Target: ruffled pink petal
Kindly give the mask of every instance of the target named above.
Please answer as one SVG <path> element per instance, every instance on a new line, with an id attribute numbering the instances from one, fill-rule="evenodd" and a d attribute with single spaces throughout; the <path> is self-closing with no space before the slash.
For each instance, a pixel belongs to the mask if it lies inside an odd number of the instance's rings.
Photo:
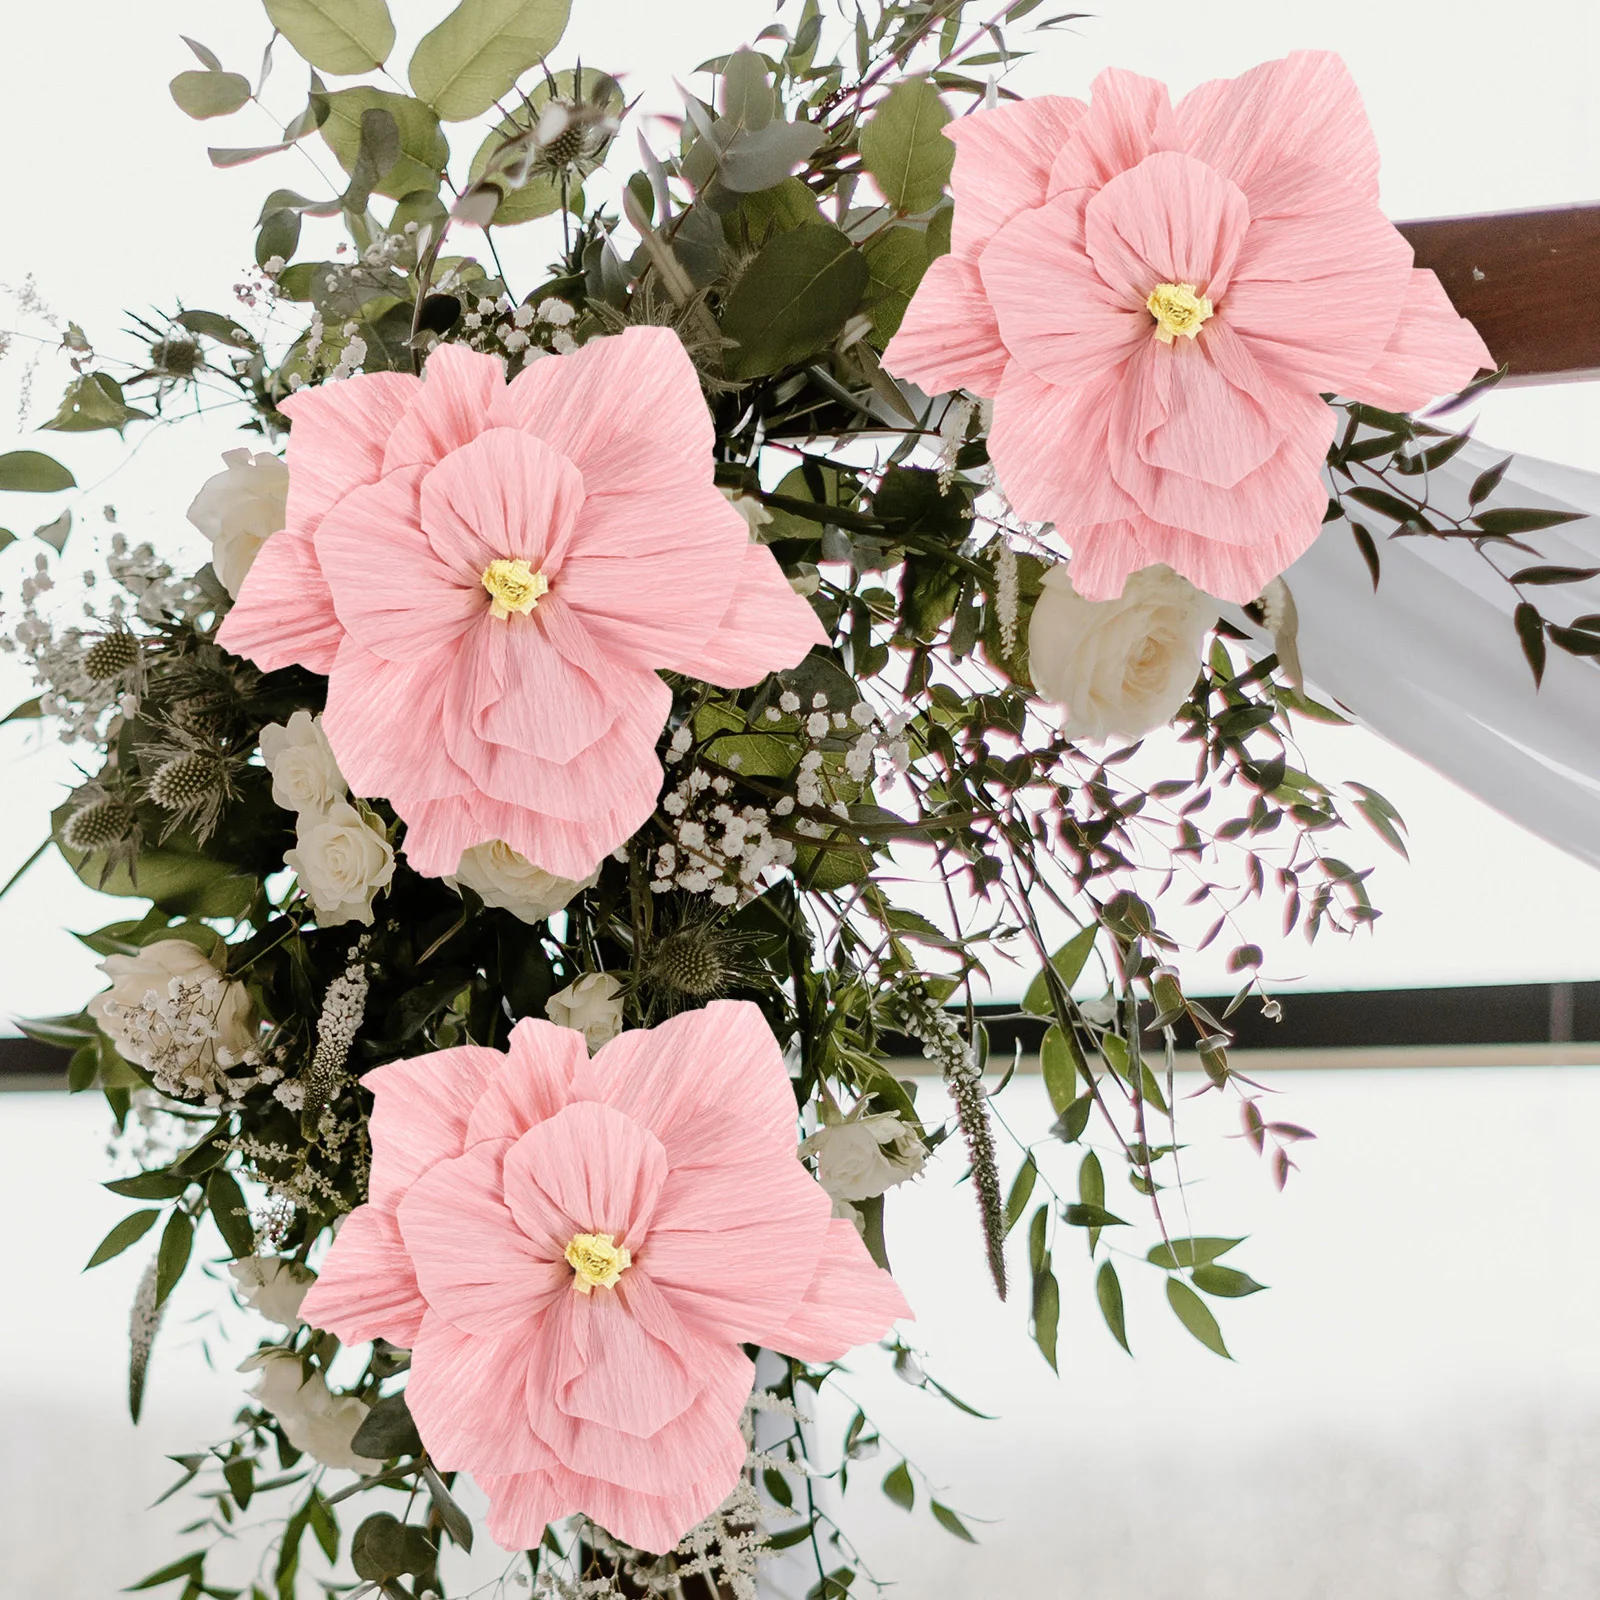
<path id="1" fill-rule="evenodd" d="M 756 1162 L 734 1160 L 686 1171 L 673 1169 L 664 1185 L 640 1262 L 681 1318 L 691 1327 L 732 1340 L 759 1342 L 760 1332 L 786 1324 L 805 1292 L 826 1241 L 831 1209 L 827 1198 L 790 1149 L 785 1155 Z"/>
<path id="2" fill-rule="evenodd" d="M 518 1225 L 527 1236 L 561 1256 L 574 1234 L 609 1233 L 617 1243 L 636 1250 L 648 1236 L 651 1217 L 667 1173 L 667 1158 L 661 1144 L 652 1134 L 611 1106 L 581 1100 L 567 1105 L 523 1134 L 505 1155 L 502 1178 L 505 1200 Z"/>
<path id="3" fill-rule="evenodd" d="M 704 1007 L 683 1013 L 649 1030 L 627 1030 L 603 1046 L 574 1080 L 573 1098 L 604 1101 L 652 1132 L 663 1144 L 671 1168 L 712 1167 L 722 1162 L 747 1160 L 761 1151 L 792 1158 L 796 1143 L 796 1102 L 778 1045 L 758 1006 L 746 1001 L 715 1001 Z"/>
<path id="4" fill-rule="evenodd" d="M 1082 222 L 1067 199 L 1016 216 L 1002 228 L 983 253 L 979 268 L 1006 348 L 1017 364 L 1054 384 L 1072 387 L 1089 383 L 1116 368 L 1153 335 L 1154 321 L 1144 303 L 1152 283 L 1141 294 L 1108 285 L 1084 252 Z"/>
<path id="5" fill-rule="evenodd" d="M 500 1177 L 500 1163 L 506 1147 L 496 1140 L 473 1145 L 462 1156 L 434 1165 L 411 1186 L 398 1207 L 400 1231 L 412 1259 L 421 1291 L 429 1306 L 464 1331 L 492 1336 L 505 1333 L 526 1323 L 571 1290 L 572 1273 L 565 1261 L 522 1234 L 506 1204 Z"/>
<path id="6" fill-rule="evenodd" d="M 1047 197 L 1051 168 L 1069 134 L 1088 109 L 1083 101 L 1061 96 L 1039 96 L 989 109 L 979 109 L 949 124 L 943 132 L 957 147 L 950 184 L 955 202 L 951 251 L 958 257 L 975 256 L 1001 226 L 1020 211 L 1040 206 Z"/>
<path id="7" fill-rule="evenodd" d="M 529 1321 L 492 1336 L 464 1332 L 430 1309 L 416 1338 L 405 1398 L 434 1465 L 442 1469 L 497 1473 L 526 1472 L 554 1465 L 554 1455 L 534 1436 L 525 1407 L 517 1402 L 525 1386 L 536 1335 L 536 1325 Z"/>
<path id="8" fill-rule="evenodd" d="M 324 514 L 356 486 L 376 481 L 381 474 L 387 440 L 421 390 L 421 381 L 410 374 L 378 373 L 303 389 L 281 401 L 280 410 L 291 418 L 293 430 L 286 459 L 290 472 L 286 519 L 290 531 L 313 533 Z"/>
<path id="9" fill-rule="evenodd" d="M 899 328 L 884 351 L 883 364 L 891 373 L 934 394 L 960 388 L 988 397 L 998 392 L 1008 356 L 977 266 L 972 261 L 949 254 L 932 261 L 908 305 Z"/>
<path id="10" fill-rule="evenodd" d="M 1157 150 L 1180 148 L 1178 131 L 1166 85 L 1121 69 L 1106 69 L 1095 78 L 1087 111 L 1076 123 L 1052 165 L 1048 182 L 1048 196 L 1053 198 L 1065 192 L 1095 191 Z"/>
<path id="11" fill-rule="evenodd" d="M 357 1343 L 380 1337 L 408 1350 L 415 1344 L 427 1309 L 392 1210 L 375 1203 L 359 1207 L 342 1222 L 318 1279 L 301 1303 L 301 1316 L 311 1326 L 334 1334 L 345 1343 Z"/>
<path id="12" fill-rule="evenodd" d="M 247 573 L 237 599 L 218 630 L 217 643 L 269 672 L 295 663 L 317 673 L 329 673 L 344 635 L 310 537 L 287 529 L 272 535 L 261 547 Z"/>
<path id="13" fill-rule="evenodd" d="M 514 429 L 498 428 L 483 432 L 456 449 L 423 477 L 420 491 L 421 523 L 432 550 L 471 591 L 480 609 L 487 611 L 491 600 L 483 587 L 483 575 L 491 560 L 523 558 L 554 583 L 585 496 L 584 481 L 573 464 L 543 441 Z"/>
<path id="14" fill-rule="evenodd" d="M 1139 390 L 1135 405 L 1138 456 L 1150 466 L 1195 478 L 1228 489 L 1272 457 L 1284 437 L 1272 410 L 1251 392 L 1259 375 L 1250 369 L 1239 386 L 1226 375 L 1245 364 L 1229 360 L 1238 352 L 1239 340 L 1224 326 L 1207 326 L 1195 342 L 1180 340 L 1150 352 L 1130 377 Z"/>
<path id="15" fill-rule="evenodd" d="M 1175 115 L 1182 148 L 1232 179 L 1245 192 L 1257 214 L 1256 189 L 1282 164 L 1300 161 L 1316 164 L 1353 185 L 1367 201 L 1377 204 L 1379 160 L 1377 144 L 1358 89 L 1343 59 L 1329 52 L 1303 51 L 1259 66 L 1234 79 L 1204 83 L 1182 98 Z"/>
<path id="16" fill-rule="evenodd" d="M 851 1221 L 830 1219 L 827 1243 L 801 1305 L 783 1327 L 761 1337 L 762 1345 L 809 1362 L 836 1360 L 855 1346 L 882 1338 L 896 1320 L 913 1316 L 910 1308 L 892 1276 L 875 1265 Z"/>
<path id="17" fill-rule="evenodd" d="M 1334 179 L 1324 181 L 1323 205 L 1312 212 L 1253 221 L 1246 237 L 1232 287 L 1222 304 L 1222 318 L 1248 343 L 1255 358 L 1284 381 L 1316 390 L 1349 393 L 1379 357 L 1400 316 L 1412 270 L 1412 249 L 1376 207 Z"/>
<path id="18" fill-rule="evenodd" d="M 703 1371 L 719 1354 L 679 1325 L 663 1303 L 655 1308 L 657 1324 L 670 1319 L 676 1339 L 663 1339 L 637 1315 L 639 1306 L 661 1301 L 660 1293 L 644 1274 L 628 1269 L 613 1291 L 597 1287 L 587 1296 L 575 1295 L 572 1311 L 574 1339 L 583 1352 L 583 1371 L 566 1383 L 556 1396 L 556 1404 L 567 1417 L 647 1440 L 688 1411 L 700 1394 Z"/>
<path id="19" fill-rule="evenodd" d="M 599 647 L 618 662 L 652 670 L 704 643 L 714 619 L 733 596 L 748 530 L 743 519 L 714 487 L 703 464 L 686 479 L 683 460 L 657 443 L 642 444 L 630 475 L 585 498 L 557 584 L 562 600 L 574 609 Z"/>
<path id="20" fill-rule="evenodd" d="M 347 637 L 331 672 L 323 726 L 342 772 L 354 793 L 369 797 L 388 797 L 398 805 L 401 795 L 429 800 L 464 794 L 470 787 L 470 779 L 451 758 L 444 737 L 444 699 L 451 659 L 449 652 L 400 663 L 385 661 Z"/>
<path id="21" fill-rule="evenodd" d="M 439 558 L 420 524 L 420 491 L 428 469 L 413 466 L 352 490 L 322 518 L 315 539 L 317 559 L 328 582 L 335 611 L 347 632 L 367 650 L 389 662 L 409 663 L 453 645 L 486 614 L 488 599 L 477 574 L 468 582 Z"/>
<path id="22" fill-rule="evenodd" d="M 502 1063 L 472 1108 L 466 1131 L 467 1144 L 487 1139 L 516 1139 L 569 1104 L 573 1078 L 589 1058 L 581 1033 L 540 1019 L 524 1018 L 513 1027 Z"/>
<path id="23" fill-rule="evenodd" d="M 367 1193 L 370 1204 L 392 1210 L 412 1184 L 433 1165 L 461 1154 L 467 1144 L 469 1121 L 475 1106 L 507 1066 L 502 1052 L 469 1044 L 389 1063 L 365 1074 L 360 1081 L 375 1097 L 368 1127 L 374 1149 Z"/>
<path id="24" fill-rule="evenodd" d="M 715 433 L 693 365 L 676 334 L 665 328 L 633 327 L 618 335 L 593 339 L 573 354 L 536 360 L 493 400 L 489 425 L 520 428 L 548 442 L 576 466 L 592 493 L 600 486 L 629 484 L 645 471 L 658 483 L 670 481 L 689 487 L 707 482 Z M 650 530 L 637 530 L 642 539 Z"/>
<path id="25" fill-rule="evenodd" d="M 738 582 L 726 611 L 709 639 L 676 658 L 661 662 L 664 667 L 723 687 L 738 688 L 754 686 L 772 672 L 796 667 L 815 645 L 826 645 L 830 637 L 808 601 L 793 590 L 772 552 L 766 546 L 747 541 L 740 566 Z"/>
<path id="26" fill-rule="evenodd" d="M 471 351 L 456 343 L 438 345 L 426 361 L 423 379 L 413 400 L 387 440 L 382 463 L 385 474 L 413 465 L 431 465 L 470 442 L 483 428 L 489 407 L 505 386 L 505 367 L 498 357 Z"/>
<path id="27" fill-rule="evenodd" d="M 579 1483 L 569 1474 L 563 1474 L 564 1487 L 558 1488 L 550 1470 L 508 1475 L 474 1474 L 477 1483 L 491 1501 L 485 1524 L 491 1536 L 507 1553 L 537 1549 L 547 1526 L 576 1512 L 582 1488 L 567 1487 Z"/>
<path id="28" fill-rule="evenodd" d="M 1372 368 L 1347 390 L 1353 397 L 1390 410 L 1414 410 L 1441 396 L 1459 391 L 1479 370 L 1492 369 L 1497 363 L 1474 326 L 1457 313 L 1433 271 L 1427 269 L 1413 269 L 1400 317 L 1382 354 Z"/>
<path id="29" fill-rule="evenodd" d="M 1175 152 L 1156 152 L 1134 168 L 1118 175 L 1088 201 L 1083 218 L 1085 248 L 1101 279 L 1115 291 L 1122 305 L 1131 301 L 1142 306 L 1158 283 L 1188 283 L 1218 303 L 1225 294 L 1251 217 L 1243 192 L 1205 164 Z"/>

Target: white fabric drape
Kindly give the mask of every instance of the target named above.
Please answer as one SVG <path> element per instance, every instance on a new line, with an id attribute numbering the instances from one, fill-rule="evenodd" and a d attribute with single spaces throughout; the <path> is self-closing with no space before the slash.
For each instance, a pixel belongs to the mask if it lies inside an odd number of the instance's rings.
<path id="1" fill-rule="evenodd" d="M 1347 524 L 1330 523 L 1310 550 L 1284 574 L 1298 608 L 1300 656 L 1308 683 L 1386 739 L 1416 756 L 1515 822 L 1589 863 L 1600 865 L 1600 663 L 1550 647 L 1543 680 L 1537 690 L 1510 620 L 1517 596 L 1466 539 L 1386 536 L 1394 527 L 1378 513 L 1360 512 L 1379 545 L 1381 575 L 1377 591 Z M 1537 564 L 1600 567 L 1600 475 L 1530 458 L 1514 458 L 1490 504 L 1583 512 L 1585 519 L 1523 537 L 1538 555 L 1490 547 L 1489 556 L 1506 573 Z M 1473 479 L 1507 454 L 1473 441 L 1426 481 L 1428 503 L 1464 516 Z M 1576 584 L 1530 588 L 1526 593 L 1552 623 L 1600 612 L 1599 578 Z"/>

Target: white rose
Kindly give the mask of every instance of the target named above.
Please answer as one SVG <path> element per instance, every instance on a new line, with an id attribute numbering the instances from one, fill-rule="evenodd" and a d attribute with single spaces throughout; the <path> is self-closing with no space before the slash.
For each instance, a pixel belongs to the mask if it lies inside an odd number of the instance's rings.
<path id="1" fill-rule="evenodd" d="M 219 1068 L 237 1064 L 255 1044 L 258 1033 L 246 985 L 227 979 L 195 944 L 185 939 L 164 939 L 143 946 L 136 955 L 109 955 L 98 967 L 112 980 L 109 988 L 90 1000 L 87 1010 L 123 1057 L 159 1074 L 163 1087 L 174 1093 L 211 1087 Z"/>
<path id="2" fill-rule="evenodd" d="M 277 1257 L 251 1256 L 230 1262 L 229 1269 L 239 1299 L 267 1319 L 286 1328 L 294 1328 L 300 1324 L 299 1308 L 305 1296 L 316 1279 L 314 1273 L 300 1263 Z"/>
<path id="3" fill-rule="evenodd" d="M 353 1396 L 333 1394 L 318 1371 L 304 1378 L 300 1359 L 280 1349 L 266 1349 L 246 1359 L 239 1371 L 259 1370 L 260 1376 L 252 1393 L 261 1407 L 274 1415 L 292 1446 L 329 1467 L 369 1472 L 374 1462 L 353 1452 L 350 1443 L 369 1413 L 369 1406 Z"/>
<path id="4" fill-rule="evenodd" d="M 321 813 L 346 796 L 347 787 L 319 718 L 305 710 L 294 711 L 286 725 L 267 724 L 260 733 L 260 751 L 272 779 L 272 795 L 276 805 L 291 811 Z"/>
<path id="5" fill-rule="evenodd" d="M 825 1126 L 802 1142 L 800 1153 L 816 1157 L 818 1181 L 835 1202 L 860 1202 L 883 1194 L 887 1189 L 920 1174 L 926 1161 L 926 1148 L 914 1129 L 892 1112 L 868 1115 L 853 1114 L 845 1121 Z"/>
<path id="6" fill-rule="evenodd" d="M 620 1033 L 622 1025 L 622 1004 L 617 997 L 621 988 L 620 980 L 609 974 L 590 972 L 547 1000 L 546 1016 L 557 1025 L 582 1031 L 589 1049 L 593 1052 Z"/>
<path id="7" fill-rule="evenodd" d="M 285 864 L 297 873 L 301 886 L 312 901 L 319 923 L 325 927 L 353 921 L 369 926 L 373 923 L 372 899 L 391 880 L 395 869 L 395 853 L 376 818 L 362 814 L 347 802 L 337 802 L 322 814 L 301 813 L 297 821 L 297 847 L 285 853 Z"/>
<path id="8" fill-rule="evenodd" d="M 207 480 L 187 510 L 187 519 L 213 543 L 212 565 L 222 586 L 236 599 L 249 568 L 266 539 L 285 527 L 289 473 L 284 461 L 272 454 L 237 449 L 224 452 L 225 470 Z"/>
<path id="9" fill-rule="evenodd" d="M 486 906 L 506 909 L 528 924 L 540 923 L 567 905 L 577 893 L 598 881 L 599 868 L 581 881 L 568 880 L 545 871 L 500 840 L 473 846 L 464 852 L 454 875 L 443 880 L 453 888 L 463 885 L 477 893 Z"/>
<path id="10" fill-rule="evenodd" d="M 1138 738 L 1170 722 L 1191 691 L 1200 667 L 1203 639 L 1219 618 L 1217 604 L 1163 564 L 1148 567 L 1130 575 L 1119 599 L 1101 602 L 1086 601 L 1073 589 L 1066 565 L 1057 565 L 1046 572 L 1029 628 L 1030 671 L 1040 695 L 1062 706 L 1062 732 L 1072 739 Z"/>

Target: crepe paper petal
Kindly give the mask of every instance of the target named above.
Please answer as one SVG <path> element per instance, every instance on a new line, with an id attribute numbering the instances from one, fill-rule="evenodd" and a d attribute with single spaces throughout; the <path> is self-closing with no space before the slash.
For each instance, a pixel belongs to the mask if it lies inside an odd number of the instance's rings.
<path id="1" fill-rule="evenodd" d="M 1178 129 L 1166 85 L 1124 70 L 1112 68 L 1101 72 L 1093 82 L 1087 110 L 1074 126 L 1053 163 L 1047 185 L 1047 199 L 1065 193 L 1093 192 L 1158 150 L 1181 148 Z"/>
<path id="2" fill-rule="evenodd" d="M 346 1221 L 307 1304 L 324 1309 L 330 1332 L 372 1327 L 404 1333 L 413 1354 L 407 1393 L 423 1441 L 440 1469 L 473 1471 L 491 1499 L 490 1531 L 504 1543 L 533 1547 L 547 1520 L 580 1511 L 639 1548 L 669 1550 L 734 1488 L 747 1459 L 741 1420 L 756 1373 L 743 1342 L 759 1335 L 775 1348 L 827 1360 L 881 1334 L 908 1309 L 892 1279 L 872 1264 L 851 1225 L 831 1219 L 829 1198 L 797 1159 L 795 1100 L 777 1041 L 756 1005 L 718 1001 L 653 1029 L 628 1031 L 588 1059 L 581 1033 L 524 1020 L 504 1053 L 465 1046 L 389 1065 L 367 1075 L 375 1096 L 373 1197 Z"/>
<path id="3" fill-rule="evenodd" d="M 1038 207 L 1048 198 L 1050 170 L 1066 139 L 1088 109 L 1084 102 L 1064 96 L 1041 96 L 992 108 L 979 109 L 947 125 L 943 133 L 957 146 L 950 186 L 959 199 L 952 222 L 952 253 L 958 257 L 975 257 L 1004 223 L 1019 212 Z"/>
<path id="4" fill-rule="evenodd" d="M 385 442 L 382 469 L 385 476 L 408 466 L 433 466 L 480 435 L 488 408 L 505 386 L 505 368 L 500 358 L 455 345 L 438 345 L 430 355 L 417 393 Z"/>
<path id="5" fill-rule="evenodd" d="M 892 374 L 919 385 L 931 395 L 959 388 L 989 397 L 997 392 L 1009 357 L 976 264 L 950 253 L 931 263 L 884 353 L 884 365 Z"/>
<path id="6" fill-rule="evenodd" d="M 227 650 L 255 661 L 264 671 L 274 671 L 295 663 L 319 673 L 330 673 L 344 634 L 310 537 L 287 529 L 270 536 L 262 545 L 242 583 L 238 597 L 218 631 L 217 640 Z"/>
<path id="7" fill-rule="evenodd" d="M 1385 350 L 1371 369 L 1348 389 L 1352 397 L 1388 409 L 1412 410 L 1464 387 L 1478 371 L 1492 370 L 1497 363 L 1474 326 L 1455 311 L 1435 273 L 1428 269 L 1412 270 L 1400 316 Z"/>
<path id="8" fill-rule="evenodd" d="M 421 392 L 421 380 L 409 374 L 376 373 L 341 382 L 307 387 L 285 398 L 278 407 L 294 423 L 288 461 L 290 471 L 286 526 L 297 533 L 313 533 L 325 514 L 357 486 L 377 481 L 382 474 L 387 440 Z"/>

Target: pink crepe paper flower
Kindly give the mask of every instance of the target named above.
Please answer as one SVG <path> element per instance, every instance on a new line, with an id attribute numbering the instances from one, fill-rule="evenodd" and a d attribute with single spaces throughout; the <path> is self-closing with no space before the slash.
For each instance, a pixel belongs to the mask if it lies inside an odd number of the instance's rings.
<path id="1" fill-rule="evenodd" d="M 828 1197 L 797 1159 L 795 1101 L 776 1041 L 757 1006 L 718 1001 L 649 1030 L 626 1031 L 589 1058 L 581 1033 L 532 1019 L 516 1025 L 506 1053 L 470 1045 L 380 1067 L 362 1079 L 374 1094 L 370 1199 L 344 1221 L 301 1316 L 349 1343 L 381 1336 L 412 1351 L 408 1405 L 436 1466 L 471 1471 L 492 1500 L 489 1531 L 508 1550 L 534 1547 L 548 1522 L 581 1511 L 632 1546 L 666 1552 L 731 1492 L 747 1458 L 739 1423 L 755 1370 L 739 1345 L 755 1343 L 809 1361 L 832 1361 L 910 1313 L 894 1280 L 874 1265 L 850 1222 L 832 1219 Z"/>
<path id="2" fill-rule="evenodd" d="M 1118 70 L 1099 75 L 1089 103 L 1051 96 L 966 116 L 945 130 L 955 143 L 953 251 L 932 264 L 884 358 L 891 370 L 935 392 L 959 386 L 995 399 L 989 446 L 1002 488 L 1022 517 L 1055 523 L 1073 549 L 1073 584 L 1089 600 L 1115 599 L 1130 571 L 1164 562 L 1217 598 L 1249 603 L 1317 537 L 1327 498 L 1320 471 L 1336 419 L 1322 391 L 1404 411 L 1461 386 L 1493 358 L 1378 207 L 1378 151 L 1357 89 L 1338 56 L 1305 51 L 1193 90 L 1174 109 L 1162 84 Z"/>
<path id="3" fill-rule="evenodd" d="M 713 483 L 713 426 L 688 355 L 670 330 L 640 327 L 531 364 L 508 386 L 499 359 L 447 344 L 430 355 L 425 379 L 385 372 L 299 392 L 282 403 L 293 422 L 286 528 L 264 543 L 218 636 L 223 645 L 269 671 L 294 662 L 330 677 L 323 726 L 353 793 L 387 797 L 407 824 L 406 854 L 418 872 L 450 875 L 468 847 L 499 839 L 551 874 L 581 880 L 651 814 L 663 775 L 653 747 L 671 706 L 662 668 L 734 688 L 798 663 L 825 635 L 815 615 Z"/>

